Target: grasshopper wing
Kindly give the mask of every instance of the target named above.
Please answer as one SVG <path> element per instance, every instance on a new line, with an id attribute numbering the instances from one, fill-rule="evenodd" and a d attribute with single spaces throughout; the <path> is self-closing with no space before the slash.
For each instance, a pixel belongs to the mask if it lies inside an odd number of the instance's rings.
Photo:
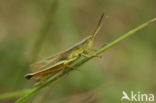
<path id="1" fill-rule="evenodd" d="M 54 57 L 50 59 L 48 58 L 47 60 L 47 58 L 34 63 L 30 65 L 30 69 L 32 72 L 36 72 L 42 70 L 43 66 L 44 67 L 50 63 L 54 64 L 53 63 L 53 61 L 57 58 Z"/>
<path id="2" fill-rule="evenodd" d="M 59 53 L 57 55 L 50 57 L 47 58 L 37 62 L 31 65 L 30 68 L 31 69 L 33 73 L 30 73 L 25 76 L 26 79 L 35 79 L 36 81 L 37 86 L 39 84 L 41 84 L 46 81 L 51 77 L 57 73 L 57 72 L 65 69 L 69 67 L 70 64 L 74 62 L 77 58 L 78 57 L 71 58 L 73 59 L 68 58 L 69 54 L 71 53 L 71 49 L 67 49 L 66 51 Z"/>
<path id="3" fill-rule="evenodd" d="M 52 65 L 45 69 L 32 73 L 27 74 L 25 77 L 27 79 L 33 79 L 31 78 L 37 79 L 41 78 L 46 75 L 49 74 L 50 74 L 57 71 L 65 68 L 64 65 L 65 67 L 63 60 L 61 63 L 61 61 L 57 63 L 53 65 Z"/>
<path id="4" fill-rule="evenodd" d="M 63 55 L 63 52 L 61 52 L 53 56 L 48 57 L 42 60 L 36 62 L 30 65 L 30 69 L 32 72 L 36 72 L 44 69 L 49 65 L 52 65 L 56 63 L 59 57 L 59 56 Z"/>
<path id="5" fill-rule="evenodd" d="M 67 68 L 65 64 L 64 65 L 64 61 L 61 61 L 52 66 L 47 69 L 33 73 L 30 73 L 25 76 L 26 79 L 35 79 L 36 81 L 35 86 L 38 85 L 42 84 L 43 83 L 49 79 L 49 78 L 53 76 L 58 72 L 63 69 Z"/>
<path id="6" fill-rule="evenodd" d="M 35 85 L 39 85 L 43 83 L 49 79 L 49 78 L 53 76 L 58 72 L 67 68 L 71 68 L 68 66 L 73 63 L 77 58 L 75 58 L 68 60 L 64 60 L 57 62 L 57 63 L 50 66 L 48 66 L 48 68 L 42 70 L 34 73 L 30 73 L 25 76 L 26 79 L 35 79 L 36 81 Z"/>

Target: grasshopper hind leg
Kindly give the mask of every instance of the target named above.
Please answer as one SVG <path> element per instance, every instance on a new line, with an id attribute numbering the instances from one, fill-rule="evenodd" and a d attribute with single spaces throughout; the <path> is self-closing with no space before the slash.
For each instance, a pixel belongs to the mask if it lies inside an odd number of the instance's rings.
<path id="1" fill-rule="evenodd" d="M 50 79 L 48 78 L 50 78 L 55 74 L 53 73 L 47 75 L 36 79 L 36 84 L 35 82 L 34 86 L 38 86 L 43 84 L 44 83 L 48 80 Z"/>

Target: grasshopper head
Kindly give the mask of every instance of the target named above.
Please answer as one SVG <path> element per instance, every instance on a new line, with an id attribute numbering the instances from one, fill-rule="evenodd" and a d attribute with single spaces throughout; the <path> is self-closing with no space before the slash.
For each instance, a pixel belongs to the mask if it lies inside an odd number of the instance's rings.
<path id="1" fill-rule="evenodd" d="M 88 41 L 88 49 L 91 50 L 93 46 L 94 38 L 91 36 L 89 36 Z"/>
<path id="2" fill-rule="evenodd" d="M 85 51 L 87 52 L 87 53 L 91 51 L 93 45 L 94 39 L 97 34 L 101 28 L 102 26 L 102 22 L 104 15 L 104 14 L 103 12 L 96 27 L 95 31 L 87 38 L 86 39 L 86 43 L 87 41 L 86 45 L 87 43 Z"/>
<path id="3" fill-rule="evenodd" d="M 84 53 L 89 53 L 91 50 L 93 46 L 93 41 L 95 40 L 91 37 L 93 36 L 90 36 L 86 38 L 83 43 L 83 47 L 82 47 L 84 51 Z"/>
<path id="4" fill-rule="evenodd" d="M 101 16 L 101 17 L 98 23 L 94 32 L 89 36 L 83 40 L 78 44 L 73 47 L 72 49 L 77 49 L 79 53 L 76 54 L 78 54 L 82 53 L 82 52 L 87 54 L 90 53 L 90 52 L 92 49 L 93 44 L 94 40 L 95 37 L 97 33 L 98 33 L 102 26 L 102 21 L 104 16 L 104 12 Z"/>

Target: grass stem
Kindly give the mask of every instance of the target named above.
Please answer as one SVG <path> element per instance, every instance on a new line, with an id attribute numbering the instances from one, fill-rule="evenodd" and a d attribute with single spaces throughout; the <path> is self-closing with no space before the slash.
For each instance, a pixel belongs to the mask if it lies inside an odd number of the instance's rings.
<path id="1" fill-rule="evenodd" d="M 154 22 L 155 20 L 156 22 L 156 18 L 153 19 L 137 27 L 126 33 L 122 36 L 113 41 L 104 47 L 100 49 L 96 52 L 93 54 L 98 55 L 102 53 L 112 47 L 116 45 L 122 41 L 133 35 L 138 31 L 141 30 L 146 27 L 150 24 Z M 69 69 L 65 72 L 61 73 L 57 76 L 53 78 L 44 84 L 40 86 L 35 88 L 31 91 L 16 101 L 15 103 L 22 103 L 28 99 L 32 96 L 36 94 L 42 89 L 49 85 L 49 84 L 53 83 L 61 77 L 62 77 L 69 72 L 73 70 L 74 69 Z M 92 58 L 85 58 L 79 61 L 75 64 L 73 65 L 74 67 L 78 67 L 85 63 L 91 59 L 95 57 L 90 57 Z"/>

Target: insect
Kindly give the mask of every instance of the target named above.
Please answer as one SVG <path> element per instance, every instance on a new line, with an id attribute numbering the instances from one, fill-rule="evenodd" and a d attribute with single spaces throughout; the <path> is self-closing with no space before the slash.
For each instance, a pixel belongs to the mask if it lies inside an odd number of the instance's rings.
<path id="1" fill-rule="evenodd" d="M 58 71 L 67 69 L 68 68 L 72 68 L 74 67 L 70 66 L 71 64 L 82 56 L 88 58 L 97 55 L 93 55 L 89 54 L 91 51 L 95 51 L 96 50 L 92 48 L 93 46 L 93 42 L 96 35 L 98 33 L 102 26 L 102 21 L 104 16 L 104 12 L 101 16 L 101 17 L 94 32 L 83 40 L 77 44 L 70 48 L 53 56 L 46 58 L 35 63 L 31 65 L 30 64 L 30 69 L 34 72 L 32 73 L 26 74 L 25 77 L 27 79 L 35 79 L 36 81 L 35 85 L 39 85 L 43 83 L 49 79 L 51 77 L 57 73 Z"/>

